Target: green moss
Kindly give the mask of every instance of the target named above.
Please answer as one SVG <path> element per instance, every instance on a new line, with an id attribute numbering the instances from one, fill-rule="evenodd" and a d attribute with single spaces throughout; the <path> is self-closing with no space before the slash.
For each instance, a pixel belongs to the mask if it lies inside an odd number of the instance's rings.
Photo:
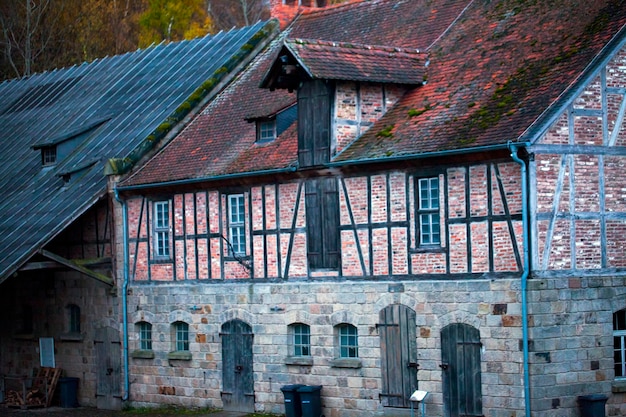
<path id="1" fill-rule="evenodd" d="M 408 110 L 408 116 L 411 117 L 415 117 L 419 116 L 424 113 L 432 109 L 432 107 L 428 102 L 423 109 L 418 109 L 412 108 Z"/>
<path id="2" fill-rule="evenodd" d="M 386 126 L 375 135 L 378 137 L 383 137 L 388 138 L 393 136 L 392 129 L 393 131 L 394 125 L 389 125 L 387 126 Z"/>

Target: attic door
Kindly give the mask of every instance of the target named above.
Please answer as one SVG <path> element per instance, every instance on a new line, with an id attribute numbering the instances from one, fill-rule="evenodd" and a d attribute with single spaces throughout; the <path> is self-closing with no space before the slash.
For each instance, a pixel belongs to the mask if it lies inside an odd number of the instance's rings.
<path id="1" fill-rule="evenodd" d="M 410 407 L 410 397 L 417 388 L 417 366 L 416 319 L 416 312 L 404 305 L 393 304 L 380 311 L 378 328 L 380 337 L 381 355 L 382 389 L 381 398 L 383 406 L 406 408 Z"/>
<path id="2" fill-rule="evenodd" d="M 253 335 L 250 326 L 243 321 L 235 319 L 222 324 L 221 338 L 222 342 L 222 366 L 223 390 L 221 394 L 224 411 L 254 412 L 253 357 L 252 353 Z"/>
<path id="3" fill-rule="evenodd" d="M 481 347 L 479 331 L 470 325 L 458 323 L 447 326 L 441 332 L 443 382 L 444 409 L 446 417 L 459 417 L 482 416 L 481 371 L 480 367 L 481 363 L 480 353 Z"/>
<path id="4" fill-rule="evenodd" d="M 329 86 L 323 80 L 311 80 L 305 82 L 298 90 L 298 149 L 299 163 L 301 167 L 313 166 L 323 164 L 329 162 L 330 156 L 330 102 L 331 98 Z"/>
<path id="5" fill-rule="evenodd" d="M 96 360 L 96 387 L 97 407 L 103 409 L 110 409 L 117 410 L 121 408 L 121 360 L 120 356 L 121 348 L 121 344 L 118 330 L 111 327 L 103 327 L 96 329 L 95 333 L 94 344 Z"/>

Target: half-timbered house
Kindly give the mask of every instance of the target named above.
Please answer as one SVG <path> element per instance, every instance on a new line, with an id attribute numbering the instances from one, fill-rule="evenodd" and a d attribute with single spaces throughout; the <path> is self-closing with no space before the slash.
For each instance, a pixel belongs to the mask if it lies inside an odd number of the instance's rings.
<path id="1" fill-rule="evenodd" d="M 119 409 L 124 394 L 121 319 L 116 270 L 116 246 L 121 246 L 122 237 L 114 231 L 114 185 L 117 175 L 175 135 L 176 127 L 218 93 L 267 41 L 277 34 L 277 23 L 261 22 L 253 26 L 181 43 L 162 44 L 139 51 L 6 82 L 0 84 L 0 184 L 0 402 L 13 391 L 21 397 L 10 405 L 25 406 L 38 405 L 25 400 L 24 389 L 44 382 L 31 380 L 34 370 L 42 366 L 62 369 L 62 377 L 76 378 L 67 388 L 69 392 L 78 392 L 78 404 Z"/>
<path id="2" fill-rule="evenodd" d="M 247 69 L 159 153 L 127 177 L 119 186 L 124 223 L 117 226 L 125 240 L 124 284 L 131 402 L 138 404 L 212 405 L 240 411 L 283 411 L 283 385 L 321 386 L 322 414 L 329 416 L 408 415 L 414 390 L 429 392 L 423 400 L 427 416 L 579 416 L 579 397 L 590 394 L 605 395 L 608 416 L 625 415 L 626 255 L 623 238 L 626 228 L 626 130 L 626 5 L 620 1 L 424 1 L 373 0 L 303 11 Z M 295 2 L 275 2 L 282 10 Z"/>

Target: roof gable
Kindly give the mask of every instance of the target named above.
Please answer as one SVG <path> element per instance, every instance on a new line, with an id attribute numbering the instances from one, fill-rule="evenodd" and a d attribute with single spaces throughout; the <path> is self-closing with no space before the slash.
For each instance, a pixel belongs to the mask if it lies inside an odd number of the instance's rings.
<path id="1" fill-rule="evenodd" d="M 261 83 L 261 87 L 274 88 L 295 88 L 299 78 L 352 81 L 380 83 L 390 83 L 412 85 L 419 85 L 424 82 L 428 58 L 427 54 L 414 50 L 392 47 L 363 45 L 351 43 L 333 42 L 316 40 L 288 39 L 284 43 L 284 48 Z"/>

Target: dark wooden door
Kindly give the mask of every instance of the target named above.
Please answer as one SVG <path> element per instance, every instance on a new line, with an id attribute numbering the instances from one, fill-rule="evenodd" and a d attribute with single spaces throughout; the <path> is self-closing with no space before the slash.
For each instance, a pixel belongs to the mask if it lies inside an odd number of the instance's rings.
<path id="1" fill-rule="evenodd" d="M 416 332 L 416 312 L 404 305 L 393 304 L 380 311 L 379 317 L 380 321 L 378 325 L 380 338 L 381 354 L 382 388 L 381 399 L 384 406 L 406 408 L 410 407 L 410 397 L 417 388 L 417 355 Z"/>
<path id="2" fill-rule="evenodd" d="M 446 417 L 459 417 L 482 416 L 481 368 L 480 370 L 481 360 L 480 355 L 481 345 L 479 331 L 470 325 L 457 323 L 446 326 L 441 333 L 443 385 L 444 408 Z"/>
<path id="3" fill-rule="evenodd" d="M 222 399 L 224 409 L 229 411 L 254 412 L 253 356 L 253 335 L 250 326 L 243 321 L 235 319 L 223 324 L 221 333 L 222 343 L 222 372 L 223 384 Z"/>
<path id="4" fill-rule="evenodd" d="M 121 345 L 119 331 L 111 327 L 103 327 L 95 330 L 95 335 L 94 342 L 96 361 L 96 391 L 97 407 L 103 409 L 108 409 L 117 410 L 121 409 Z"/>

